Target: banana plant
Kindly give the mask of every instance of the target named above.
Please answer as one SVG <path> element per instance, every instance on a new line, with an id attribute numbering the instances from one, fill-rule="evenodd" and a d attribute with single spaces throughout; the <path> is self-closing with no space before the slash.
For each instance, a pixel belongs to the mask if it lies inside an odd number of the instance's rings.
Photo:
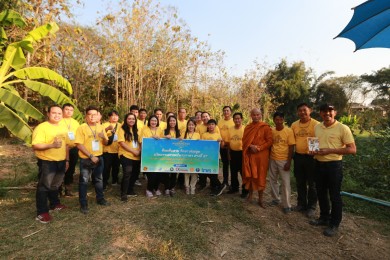
<path id="1" fill-rule="evenodd" d="M 81 121 L 83 116 L 68 96 L 73 92 L 70 82 L 54 71 L 47 68 L 39 67 L 25 67 L 26 63 L 25 52 L 34 52 L 33 44 L 48 36 L 49 34 L 53 34 L 59 30 L 57 23 L 50 23 L 39 27 L 31 31 L 20 41 L 9 44 L 6 48 L 4 55 L 1 60 L 0 73 L 0 124 L 4 126 L 15 136 L 23 140 L 28 144 L 31 143 L 32 130 L 27 121 L 29 117 L 40 121 L 44 120 L 45 116 L 41 112 L 28 102 L 21 97 L 15 87 L 22 85 L 27 88 L 51 99 L 58 104 L 71 103 L 75 108 L 74 119 Z M 0 44 L 4 44 L 4 39 L 8 39 L 2 26 L 12 23 L 22 28 L 25 24 L 23 19 L 18 13 L 7 11 L 0 12 L 1 39 Z M 55 84 L 59 89 L 52 86 L 47 82 Z"/>

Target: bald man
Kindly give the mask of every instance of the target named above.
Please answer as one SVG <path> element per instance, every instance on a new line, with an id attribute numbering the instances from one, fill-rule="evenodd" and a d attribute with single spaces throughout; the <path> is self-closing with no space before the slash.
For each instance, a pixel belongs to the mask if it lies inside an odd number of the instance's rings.
<path id="1" fill-rule="evenodd" d="M 246 190 L 249 190 L 248 201 L 252 201 L 253 191 L 258 191 L 259 198 L 258 199 L 258 204 L 264 208 L 263 197 L 263 193 L 265 189 L 267 172 L 269 161 L 269 152 L 273 142 L 271 127 L 266 123 L 261 121 L 262 119 L 262 114 L 259 108 L 251 109 L 250 115 L 253 121 L 248 125 L 245 128 L 242 140 L 243 146 L 243 182 Z"/>

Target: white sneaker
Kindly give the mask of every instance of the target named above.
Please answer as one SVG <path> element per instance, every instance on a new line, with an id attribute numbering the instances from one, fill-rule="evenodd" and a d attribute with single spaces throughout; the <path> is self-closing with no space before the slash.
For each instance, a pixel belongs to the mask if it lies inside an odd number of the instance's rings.
<path id="1" fill-rule="evenodd" d="M 161 196 L 161 193 L 159 189 L 157 189 L 155 193 L 156 196 Z"/>
<path id="2" fill-rule="evenodd" d="M 146 191 L 146 197 L 151 198 L 153 198 L 153 193 L 151 191 L 147 190 Z"/>
<path id="3" fill-rule="evenodd" d="M 142 183 L 138 180 L 136 180 L 134 184 L 137 186 L 142 186 Z"/>
<path id="4" fill-rule="evenodd" d="M 165 195 L 170 195 L 170 190 L 168 189 L 165 190 Z"/>

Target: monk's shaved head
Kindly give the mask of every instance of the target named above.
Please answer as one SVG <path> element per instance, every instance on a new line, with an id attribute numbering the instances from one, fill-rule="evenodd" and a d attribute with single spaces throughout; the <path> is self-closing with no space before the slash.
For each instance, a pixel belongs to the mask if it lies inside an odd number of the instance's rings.
<path id="1" fill-rule="evenodd" d="M 256 108 L 255 108 L 251 110 L 250 114 L 253 122 L 255 123 L 261 121 L 262 117 L 262 114 L 260 109 Z"/>
<path id="2" fill-rule="evenodd" d="M 259 108 L 255 108 L 253 109 L 252 109 L 250 113 L 252 114 L 255 113 L 260 113 L 261 115 L 261 110 Z"/>

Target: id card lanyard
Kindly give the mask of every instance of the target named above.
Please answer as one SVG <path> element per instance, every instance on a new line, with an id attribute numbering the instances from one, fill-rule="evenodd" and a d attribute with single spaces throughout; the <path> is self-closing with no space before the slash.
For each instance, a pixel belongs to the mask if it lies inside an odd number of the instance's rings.
<path id="1" fill-rule="evenodd" d="M 95 133 L 92 129 L 89 124 L 87 124 L 91 131 L 93 135 L 94 139 L 92 141 L 92 151 L 98 151 L 100 150 L 100 146 L 99 148 L 100 143 L 99 141 L 96 137 L 97 133 L 96 135 L 97 128 L 95 125 Z"/>
<path id="2" fill-rule="evenodd" d="M 66 126 L 67 124 L 68 129 L 68 134 L 69 140 L 73 141 L 75 140 L 75 136 L 73 131 L 71 131 L 71 119 L 69 120 L 69 124 L 66 123 L 66 120 L 64 118 L 65 122 Z"/>

